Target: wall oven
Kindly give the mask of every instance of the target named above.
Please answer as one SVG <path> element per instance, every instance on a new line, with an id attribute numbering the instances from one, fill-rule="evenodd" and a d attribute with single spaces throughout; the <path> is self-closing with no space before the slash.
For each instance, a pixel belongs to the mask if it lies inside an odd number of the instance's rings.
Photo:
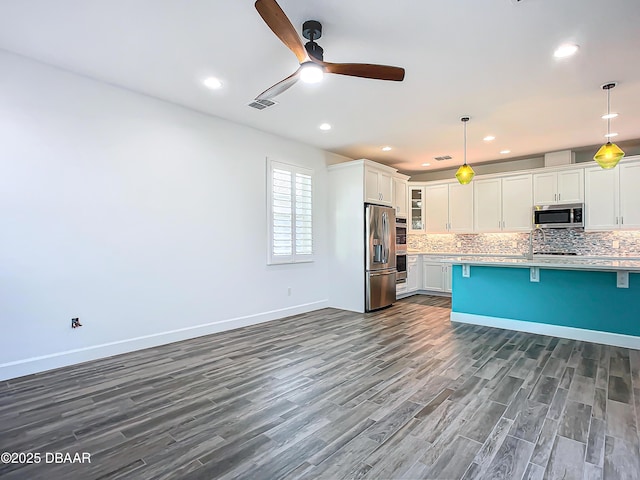
<path id="1" fill-rule="evenodd" d="M 396 253 L 396 267 L 397 271 L 396 278 L 396 283 L 406 283 L 407 279 L 407 257 L 406 253 L 402 254 Z"/>
<path id="2" fill-rule="evenodd" d="M 407 218 L 396 218 L 396 269 L 397 267 L 396 283 L 406 283 L 407 272 L 406 269 L 407 245 Z"/>
<path id="3" fill-rule="evenodd" d="M 584 208 L 584 204 L 580 203 L 574 204 L 542 205 L 537 205 L 533 207 L 533 223 L 535 227 L 546 228 L 584 228 L 584 219 L 583 214 Z"/>

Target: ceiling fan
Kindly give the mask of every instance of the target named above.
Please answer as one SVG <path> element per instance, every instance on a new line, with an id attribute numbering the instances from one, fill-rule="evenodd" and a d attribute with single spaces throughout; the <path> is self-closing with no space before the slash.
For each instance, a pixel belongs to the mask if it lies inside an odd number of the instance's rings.
<path id="1" fill-rule="evenodd" d="M 275 0 L 257 0 L 254 5 L 261 17 L 278 38 L 295 54 L 300 64 L 299 68 L 292 74 L 269 88 L 256 97 L 256 101 L 272 99 L 292 86 L 300 79 L 310 83 L 320 82 L 324 73 L 329 73 L 381 80 L 402 81 L 406 71 L 399 67 L 370 64 L 344 63 L 332 63 L 323 61 L 323 49 L 314 41 L 321 37 L 322 29 L 321 23 L 312 19 L 303 23 L 303 36 L 310 41 L 304 45 L 290 21 Z"/>

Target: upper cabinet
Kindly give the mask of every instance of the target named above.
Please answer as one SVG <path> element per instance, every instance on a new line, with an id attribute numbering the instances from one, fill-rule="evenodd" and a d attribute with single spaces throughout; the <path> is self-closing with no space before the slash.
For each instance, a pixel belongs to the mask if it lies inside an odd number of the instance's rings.
<path id="1" fill-rule="evenodd" d="M 531 229 L 532 215 L 532 174 L 524 174 L 505 177 L 497 177 L 485 179 L 475 180 L 474 197 L 473 201 L 474 211 L 474 232 L 525 231 Z"/>
<path id="2" fill-rule="evenodd" d="M 636 188 L 640 182 L 640 161 L 624 161 L 613 169 L 605 170 L 597 166 L 585 168 L 585 229 L 590 230 L 635 229 L 640 228 L 640 189 Z"/>
<path id="3" fill-rule="evenodd" d="M 462 185 L 458 183 L 446 183 L 434 185 L 428 185 L 424 187 L 424 201 L 425 229 L 427 233 L 469 233 L 473 231 L 473 183 L 466 185 Z"/>
<path id="4" fill-rule="evenodd" d="M 407 216 L 408 203 L 407 199 L 408 189 L 408 176 L 400 174 L 395 174 L 393 177 L 393 206 L 396 211 L 396 216 L 406 218 Z"/>
<path id="5" fill-rule="evenodd" d="M 583 168 L 574 168 L 569 170 L 560 170 L 533 174 L 533 204 L 538 205 L 565 203 L 580 203 L 584 201 L 584 194 L 583 190 L 584 180 Z"/>
<path id="6" fill-rule="evenodd" d="M 409 186 L 408 190 L 409 202 L 409 231 L 420 233 L 424 233 L 425 229 L 424 214 L 424 187 L 420 186 Z"/>
<path id="7" fill-rule="evenodd" d="M 448 184 L 441 184 L 439 185 L 429 185 L 425 186 L 425 229 L 427 233 L 444 233 L 448 232 L 449 214 Z"/>
<path id="8" fill-rule="evenodd" d="M 390 206 L 393 206 L 393 172 L 386 169 L 376 167 L 368 163 L 365 167 L 365 195 L 364 202 Z"/>
<path id="9" fill-rule="evenodd" d="M 503 230 L 508 231 L 527 231 L 531 229 L 532 225 L 533 193 L 532 174 L 523 174 L 502 178 L 502 210 Z"/>

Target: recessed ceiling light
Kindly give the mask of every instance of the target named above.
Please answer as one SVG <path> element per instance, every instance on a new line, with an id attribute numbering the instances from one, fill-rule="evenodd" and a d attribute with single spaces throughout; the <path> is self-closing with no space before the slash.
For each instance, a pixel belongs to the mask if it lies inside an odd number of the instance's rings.
<path id="1" fill-rule="evenodd" d="M 501 153 L 499 154 L 507 154 L 512 152 L 509 150 L 503 150 L 499 152 Z"/>
<path id="2" fill-rule="evenodd" d="M 554 57 L 559 58 L 563 58 L 571 56 L 575 54 L 579 48 L 579 46 L 575 44 L 567 44 L 560 45 L 554 52 Z"/>
<path id="3" fill-rule="evenodd" d="M 487 142 L 495 140 L 495 136 L 489 135 L 485 137 L 484 138 L 483 140 Z"/>
<path id="4" fill-rule="evenodd" d="M 382 151 L 388 151 L 392 150 L 392 147 L 388 146 L 384 146 L 383 148 L 382 146 Z"/>
<path id="5" fill-rule="evenodd" d="M 603 135 L 607 138 L 618 136 L 618 133 L 609 133 L 607 134 Z"/>
<path id="6" fill-rule="evenodd" d="M 610 113 L 608 114 L 602 115 L 601 119 L 609 119 L 614 118 L 618 116 L 618 113 Z"/>
<path id="7" fill-rule="evenodd" d="M 422 163 L 422 165 L 423 167 L 427 167 L 431 165 L 430 163 Z"/>
<path id="8" fill-rule="evenodd" d="M 330 130 L 332 128 L 330 124 L 326 123 L 324 123 L 319 126 L 319 127 L 321 130 L 326 131 Z"/>
<path id="9" fill-rule="evenodd" d="M 214 77 L 207 77 L 203 82 L 203 83 L 207 88 L 214 89 L 218 89 L 222 87 L 222 82 L 218 79 Z"/>

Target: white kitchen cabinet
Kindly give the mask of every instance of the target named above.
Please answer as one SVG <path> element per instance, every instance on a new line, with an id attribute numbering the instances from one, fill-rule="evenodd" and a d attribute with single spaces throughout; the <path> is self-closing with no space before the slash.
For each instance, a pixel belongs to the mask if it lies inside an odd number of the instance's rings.
<path id="1" fill-rule="evenodd" d="M 450 293 L 452 290 L 452 277 L 451 273 L 453 265 L 444 263 L 439 260 L 434 258 L 424 257 L 422 264 L 423 281 L 422 290 L 437 292 L 446 292 Z"/>
<path id="2" fill-rule="evenodd" d="M 497 177 L 475 181 L 473 205 L 474 211 L 474 232 L 525 231 L 530 230 L 532 219 L 532 178 L 530 174 L 525 174 L 505 177 Z"/>
<path id="3" fill-rule="evenodd" d="M 438 185 L 427 185 L 425 188 L 425 224 L 427 233 L 444 233 L 448 232 L 449 215 L 448 211 L 449 207 L 448 194 L 448 184 L 442 184 Z"/>
<path id="4" fill-rule="evenodd" d="M 539 205 L 565 203 L 580 203 L 584 201 L 584 173 L 582 168 L 575 168 L 568 170 L 564 170 L 536 173 L 533 174 L 533 188 L 534 204 Z"/>
<path id="5" fill-rule="evenodd" d="M 443 277 L 444 291 L 447 292 L 451 293 L 452 291 L 452 264 L 444 264 L 443 267 Z"/>
<path id="6" fill-rule="evenodd" d="M 502 230 L 501 195 L 501 178 L 490 178 L 492 179 L 475 180 L 474 199 L 473 203 L 474 207 L 474 231 L 479 232 L 494 232 Z"/>
<path id="7" fill-rule="evenodd" d="M 456 233 L 470 233 L 473 229 L 473 193 L 474 187 L 473 183 L 465 185 L 457 183 L 449 184 L 448 198 L 449 202 L 448 206 L 449 216 L 449 232 Z"/>
<path id="8" fill-rule="evenodd" d="M 408 283 L 405 282 L 401 283 L 397 283 L 396 286 L 396 298 L 399 298 L 407 294 L 407 284 Z"/>
<path id="9" fill-rule="evenodd" d="M 405 218 L 407 217 L 408 203 L 408 176 L 397 174 L 393 176 L 393 199 L 394 197 L 393 205 L 396 211 L 396 216 Z"/>
<path id="10" fill-rule="evenodd" d="M 620 215 L 621 217 L 620 228 L 627 229 L 640 229 L 640 162 L 633 163 L 624 163 L 619 165 L 620 170 L 619 174 L 620 178 Z"/>
<path id="11" fill-rule="evenodd" d="M 605 170 L 598 166 L 589 167 L 585 169 L 585 230 L 593 230 L 640 229 L 640 191 L 637 186 L 640 181 L 640 161 L 627 161 L 612 169 Z"/>
<path id="12" fill-rule="evenodd" d="M 364 177 L 365 185 L 365 203 L 371 203 L 392 206 L 393 202 L 393 180 L 392 173 L 388 171 L 379 168 L 366 165 Z"/>
<path id="13" fill-rule="evenodd" d="M 529 231 L 532 227 L 533 188 L 531 174 L 522 174 L 502 178 L 502 222 L 503 231 Z"/>
<path id="14" fill-rule="evenodd" d="M 406 292 L 409 293 L 415 292 L 421 288 L 420 268 L 420 264 L 417 255 L 407 255 L 407 273 Z"/>
<path id="15" fill-rule="evenodd" d="M 438 261 L 431 261 L 426 258 L 423 262 L 423 282 L 422 289 L 430 291 L 444 291 L 444 285 L 443 264 Z"/>
<path id="16" fill-rule="evenodd" d="M 388 178 L 392 185 L 392 177 L 398 172 L 394 169 L 365 159 L 361 159 L 327 166 L 328 180 L 327 222 L 329 234 L 327 240 L 328 256 L 334 276 L 328 287 L 329 302 L 333 307 L 358 312 L 365 312 L 365 284 L 364 280 L 365 264 L 365 248 L 363 235 L 365 224 L 365 203 L 384 204 L 375 193 L 382 193 L 384 199 L 388 197 L 378 189 Z M 391 205 L 391 195 L 387 193 Z M 368 185 L 369 192 L 365 191 Z"/>
<path id="17" fill-rule="evenodd" d="M 586 230 L 607 230 L 619 228 L 617 221 L 619 217 L 618 212 L 619 191 L 617 186 L 619 182 L 618 168 L 605 170 L 598 166 L 590 167 L 585 169 L 585 208 L 584 217 Z"/>
<path id="18" fill-rule="evenodd" d="M 427 233 L 468 233 L 473 231 L 473 184 L 462 185 L 458 183 L 445 183 L 443 184 L 425 186 L 425 228 Z"/>
<path id="19" fill-rule="evenodd" d="M 425 225 L 424 220 L 425 216 L 424 197 L 424 187 L 420 186 L 411 186 L 408 188 L 409 202 L 409 232 L 424 233 L 425 229 Z"/>

